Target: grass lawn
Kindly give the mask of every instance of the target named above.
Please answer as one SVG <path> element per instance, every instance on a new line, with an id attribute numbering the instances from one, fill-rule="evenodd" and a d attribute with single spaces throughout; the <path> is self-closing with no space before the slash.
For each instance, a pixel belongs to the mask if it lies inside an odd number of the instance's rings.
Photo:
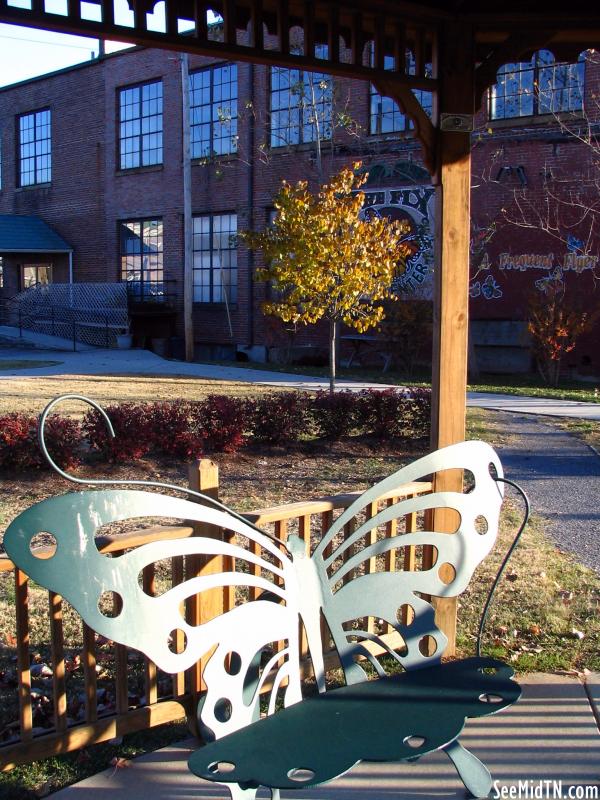
<path id="1" fill-rule="evenodd" d="M 544 534 L 544 520 L 534 518 L 511 562 L 490 613 L 482 652 L 507 659 L 517 671 L 600 670 L 600 577 L 559 550 Z M 248 449 L 234 455 L 213 455 L 220 467 L 222 500 L 240 511 L 367 487 L 425 451 L 427 443 L 375 443 L 356 438 L 333 444 L 313 441 L 292 446 Z M 209 393 L 254 394 L 271 390 L 264 387 L 181 378 L 93 376 L 77 378 L 43 378 L 12 380 L 3 387 L 0 412 L 19 409 L 38 413 L 46 401 L 62 392 L 84 393 L 101 402 L 183 397 L 197 400 Z M 128 758 L 186 736 L 185 726 L 175 725 L 126 737 L 122 743 L 105 744 L 16 769 L 9 773 L 0 773 L 0 800 L 19 800 L 39 797 L 109 766 L 113 758 Z M 458 645 L 461 655 L 472 655 L 479 616 L 489 585 L 521 517 L 518 502 L 510 497 L 503 512 L 501 537 L 495 551 L 476 572 L 470 586 L 459 600 Z M 20 510 L 45 497 L 64 492 L 72 488 L 56 475 L 42 472 L 28 475 L 4 475 L 0 484 L 0 532 Z M 182 484 L 186 483 L 186 466 L 180 463 L 147 459 L 130 466 L 87 465 L 79 474 L 119 478 L 145 477 Z M 14 588 L 10 580 L 0 582 L 0 659 L 10 669 Z M 500 428 L 494 413 L 472 408 L 468 416 L 469 438 L 482 438 L 500 446 L 511 433 Z M 13 702 L 14 688 L 0 689 L 0 707 Z M 578 435 L 593 435 L 582 423 Z M 72 413 L 82 409 L 74 404 Z"/>
<path id="2" fill-rule="evenodd" d="M 600 383 L 563 380 L 557 388 L 546 386 L 537 375 L 491 375 L 481 374 L 480 379 L 468 385 L 469 391 L 486 392 L 593 402 L 600 403 Z M 338 379 L 357 380 L 396 385 L 404 385 L 427 386 L 431 385 L 431 373 L 424 370 L 417 370 L 409 375 L 393 368 L 385 373 L 378 369 L 355 367 L 350 368 L 340 367 L 338 373 Z M 245 363 L 223 362 L 223 365 L 254 369 L 327 377 L 328 373 L 327 367 Z"/>
<path id="3" fill-rule="evenodd" d="M 182 376 L 101 375 L 82 376 L 59 375 L 21 378 L 15 378 L 1 383 L 0 413 L 17 411 L 39 414 L 50 400 L 62 394 L 69 393 L 84 395 L 104 405 L 121 402 L 168 400 L 175 399 L 200 400 L 210 394 L 257 395 L 278 390 L 263 386 Z M 64 414 L 80 414 L 88 408 L 81 403 L 75 401 L 60 405 L 57 411 Z"/>
<path id="4" fill-rule="evenodd" d="M 592 420 L 568 419 L 562 419 L 558 420 L 554 419 L 552 424 L 557 424 L 565 430 L 579 438 L 600 452 L 600 423 Z"/>

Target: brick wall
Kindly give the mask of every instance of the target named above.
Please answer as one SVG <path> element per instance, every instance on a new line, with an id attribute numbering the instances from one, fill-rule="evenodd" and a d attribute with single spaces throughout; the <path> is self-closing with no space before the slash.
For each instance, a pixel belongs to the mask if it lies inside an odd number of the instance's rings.
<path id="1" fill-rule="evenodd" d="M 0 135 L 2 150 L 2 183 L 0 213 L 38 214 L 74 247 L 75 280 L 112 281 L 120 278 L 118 221 L 135 218 L 162 218 L 164 226 L 164 276 L 179 313 L 182 309 L 183 277 L 182 100 L 179 55 L 166 51 L 137 48 L 81 66 L 0 90 Z M 490 125 L 482 110 L 474 137 L 472 214 L 475 229 L 495 231 L 488 244 L 474 255 L 471 285 L 473 319 L 486 320 L 525 319 L 527 294 L 550 270 L 526 266 L 523 270 L 507 268 L 514 256 L 553 254 L 557 264 L 565 264 L 566 248 L 540 229 L 517 227 L 507 221 L 521 187 L 521 175 L 526 176 L 528 197 L 538 202 L 547 187 L 547 174 L 568 175 L 585 169 L 584 148 L 570 137 L 540 119 Z M 319 178 L 314 146 L 269 148 L 269 67 L 239 63 L 238 68 L 239 154 L 192 165 L 192 209 L 194 215 L 236 212 L 239 229 L 264 225 L 282 178 L 292 181 L 307 179 L 315 186 Z M 266 287 L 254 282 L 251 275 L 260 258 L 238 247 L 238 301 L 227 310 L 223 304 L 194 304 L 194 328 L 197 344 L 251 345 L 286 343 L 280 324 L 265 319 L 260 310 Z M 357 135 L 337 128 L 333 143 L 323 146 L 323 177 L 361 158 L 366 164 L 420 161 L 420 146 L 411 138 L 368 136 L 369 83 L 335 78 L 335 104 L 363 129 Z M 127 85 L 159 79 L 163 81 L 163 165 L 121 172 L 117 159 L 118 90 Z M 15 115 L 48 106 L 52 112 L 52 180 L 49 186 L 18 189 L 15 184 Z M 595 270 L 562 271 L 569 290 L 587 298 L 590 305 L 597 305 Z M 296 338 L 299 344 L 326 344 L 325 325 L 302 329 Z M 588 340 L 580 352 L 600 371 L 596 338 Z M 600 66 L 588 67 L 586 87 L 591 106 L 591 92 L 600 82 Z M 216 62 L 208 57 L 191 56 L 190 71 Z M 500 167 L 513 167 L 497 181 Z M 589 253 L 598 253 L 598 242 L 593 241 Z M 176 330 L 184 333 L 180 312 Z"/>

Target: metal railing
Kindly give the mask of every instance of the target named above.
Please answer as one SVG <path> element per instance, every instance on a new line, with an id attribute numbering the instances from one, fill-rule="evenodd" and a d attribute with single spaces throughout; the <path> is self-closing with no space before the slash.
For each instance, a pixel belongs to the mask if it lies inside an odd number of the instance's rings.
<path id="1" fill-rule="evenodd" d="M 62 338 L 72 342 L 73 350 L 77 349 L 78 343 L 99 347 L 115 347 L 117 335 L 128 332 L 129 326 L 126 287 L 122 284 L 54 284 L 47 286 L 34 286 L 13 297 L 0 299 L 0 324 L 18 329 L 22 338 L 24 330 Z"/>

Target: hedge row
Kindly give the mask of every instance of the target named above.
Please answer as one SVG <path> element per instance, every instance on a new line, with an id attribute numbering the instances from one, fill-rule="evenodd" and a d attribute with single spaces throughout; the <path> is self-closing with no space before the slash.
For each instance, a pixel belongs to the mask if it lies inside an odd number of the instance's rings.
<path id="1" fill-rule="evenodd" d="M 199 402 L 181 401 L 146 403 L 129 403 L 107 406 L 106 411 L 113 425 L 116 437 L 111 438 L 101 417 L 94 409 L 85 415 L 82 423 L 57 415 L 48 418 L 46 429 L 48 449 L 59 466 L 67 469 L 79 463 L 83 455 L 82 440 L 87 439 L 90 449 L 112 462 L 125 463 L 137 460 L 152 452 L 190 461 L 210 452 L 235 452 L 248 443 L 285 444 L 312 437 L 334 440 L 353 434 L 371 435 L 379 440 L 390 438 L 420 438 L 428 435 L 431 403 L 430 391 L 426 389 L 396 390 L 326 393 L 311 395 L 289 392 L 268 394 L 256 399 L 236 398 L 223 395 L 212 395 Z M 37 469 L 45 464 L 37 442 L 37 420 L 31 416 L 14 413 L 0 416 L 0 468 Z"/>

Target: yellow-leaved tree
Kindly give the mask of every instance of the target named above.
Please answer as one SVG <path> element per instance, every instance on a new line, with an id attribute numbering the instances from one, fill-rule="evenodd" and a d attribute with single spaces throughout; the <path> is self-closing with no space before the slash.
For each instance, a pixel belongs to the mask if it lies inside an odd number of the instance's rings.
<path id="1" fill-rule="evenodd" d="M 314 194 L 304 180 L 294 185 L 283 181 L 274 203 L 276 213 L 272 224 L 264 231 L 244 231 L 241 236 L 249 248 L 262 251 L 265 265 L 256 272 L 256 279 L 270 282 L 275 297 L 262 305 L 263 311 L 284 321 L 299 324 L 313 324 L 322 319 L 329 320 L 330 391 L 334 391 L 336 371 L 336 342 L 340 322 L 362 332 L 376 325 L 384 318 L 383 300 L 394 298 L 392 287 L 394 277 L 404 269 L 411 248 L 402 241 L 408 230 L 404 223 L 374 216 L 361 218 L 364 196 L 360 189 L 369 176 L 356 174 L 360 163 L 344 168 Z"/>

